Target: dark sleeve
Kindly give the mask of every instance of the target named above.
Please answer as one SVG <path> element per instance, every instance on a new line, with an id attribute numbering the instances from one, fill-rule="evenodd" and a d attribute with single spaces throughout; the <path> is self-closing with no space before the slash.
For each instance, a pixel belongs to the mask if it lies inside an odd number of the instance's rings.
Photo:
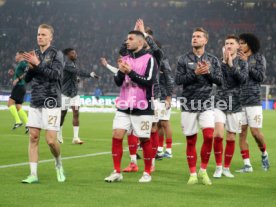
<path id="1" fill-rule="evenodd" d="M 264 81 L 265 77 L 266 64 L 266 60 L 265 60 L 264 56 L 260 56 L 262 55 L 256 57 L 256 63 L 253 67 L 249 67 L 249 73 L 250 77 L 256 81 L 261 83 L 262 82 Z"/>
<path id="2" fill-rule="evenodd" d="M 164 59 L 163 62 L 163 67 L 162 67 L 166 83 L 166 92 L 167 96 L 172 96 L 173 91 L 174 87 L 174 81 L 172 76 L 172 72 L 168 59 Z"/>
<path id="3" fill-rule="evenodd" d="M 36 73 L 35 69 L 29 69 L 26 74 L 25 78 L 25 82 L 27 83 L 31 81 L 36 74 Z"/>
<path id="4" fill-rule="evenodd" d="M 120 87 L 120 85 L 121 87 L 125 78 L 125 74 L 120 71 L 118 71 L 114 77 L 115 84 Z"/>
<path id="5" fill-rule="evenodd" d="M 247 62 L 241 61 L 240 60 L 239 65 L 233 66 L 230 70 L 232 73 L 235 79 L 241 84 L 245 83 L 248 77 L 248 66 Z M 238 70 L 237 66 L 241 67 Z"/>
<path id="6" fill-rule="evenodd" d="M 185 61 L 184 57 L 180 57 L 178 61 L 177 66 L 175 78 L 175 82 L 177 85 L 181 85 L 186 86 L 191 84 L 196 81 L 197 78 L 195 73 L 194 70 L 188 69 L 186 67 Z"/>
<path id="7" fill-rule="evenodd" d="M 146 39 L 147 43 L 149 46 L 152 52 L 152 54 L 156 60 L 158 65 L 159 67 L 161 62 L 161 61 L 164 55 L 162 54 L 164 54 L 162 50 L 162 49 L 159 48 L 153 39 L 149 36 L 147 36 Z"/>
<path id="8" fill-rule="evenodd" d="M 208 74 L 202 75 L 208 78 L 212 83 L 214 83 L 219 86 L 222 84 L 223 78 L 220 64 L 217 58 L 213 57 L 215 58 L 212 58 L 212 60 L 211 65 L 209 71 L 210 69 L 210 73 Z"/>
<path id="9" fill-rule="evenodd" d="M 48 80 L 57 80 L 61 79 L 63 67 L 63 56 L 61 52 L 59 51 L 57 51 L 53 58 L 52 63 L 53 64 L 45 66 L 42 62 L 33 70 L 36 70 L 37 73 L 42 74 L 47 77 L 50 79 Z"/>
<path id="10" fill-rule="evenodd" d="M 75 74 L 80 77 L 91 77 L 89 72 L 87 72 L 87 71 L 76 68 L 73 64 L 67 63 L 66 62 L 64 69 L 64 71 L 66 71 L 72 74 Z"/>
<path id="11" fill-rule="evenodd" d="M 133 70 L 127 75 L 130 77 L 132 81 L 136 83 L 140 86 L 142 87 L 147 86 L 152 86 L 156 77 L 157 70 L 157 66 L 156 62 L 155 62 L 153 57 L 151 57 L 148 62 L 145 74 L 145 76 L 142 76 L 138 74 L 134 71 Z"/>

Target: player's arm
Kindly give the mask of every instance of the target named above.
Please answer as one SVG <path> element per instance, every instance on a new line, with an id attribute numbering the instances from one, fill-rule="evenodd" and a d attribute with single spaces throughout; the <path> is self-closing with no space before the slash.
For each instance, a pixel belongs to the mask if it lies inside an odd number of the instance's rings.
<path id="1" fill-rule="evenodd" d="M 140 86 L 142 87 L 147 86 L 152 86 L 156 77 L 157 70 L 157 66 L 156 62 L 155 62 L 153 57 L 151 57 L 148 62 L 145 74 L 144 76 L 140 75 L 134 71 L 132 69 L 128 74 L 129 78 L 130 77 L 132 81 L 136 83 Z"/>
<path id="2" fill-rule="evenodd" d="M 261 83 L 262 82 L 263 82 L 265 78 L 266 62 L 265 58 L 261 55 L 256 58 L 256 65 L 255 63 L 254 67 L 249 67 L 249 73 L 250 77 L 256 81 Z"/>
<path id="3" fill-rule="evenodd" d="M 59 51 L 57 51 L 53 56 L 53 58 L 51 64 L 46 65 L 41 62 L 40 61 L 38 65 L 34 64 L 34 69 L 32 69 L 30 70 L 35 70 L 38 75 L 43 75 L 47 77 L 51 80 L 57 80 L 61 78 L 61 72 L 63 69 L 63 56 L 61 52 Z M 33 64 L 32 61 L 31 64 Z M 28 62 L 28 59 L 27 60 Z"/>
<path id="4" fill-rule="evenodd" d="M 165 88 L 166 86 L 166 92 L 167 96 L 170 96 L 171 97 L 173 93 L 174 85 L 174 80 L 172 74 L 172 72 L 168 59 L 164 59 L 163 62 L 163 67 L 162 67 L 166 83 Z"/>
<path id="5" fill-rule="evenodd" d="M 234 65 L 233 67 L 229 67 L 230 71 L 233 75 L 236 80 L 241 84 L 245 83 L 248 77 L 248 63 L 244 61 L 240 61 L 239 64 L 240 65 Z M 239 68 L 236 67 L 239 66 Z"/>
<path id="6" fill-rule="evenodd" d="M 209 64 L 209 73 L 204 75 L 206 77 L 213 83 L 214 83 L 219 86 L 222 84 L 223 78 L 222 72 L 221 70 L 221 66 L 217 58 L 213 58 L 211 64 Z"/>
<path id="7" fill-rule="evenodd" d="M 118 74 L 117 72 L 116 75 L 114 77 L 115 84 L 120 87 L 120 85 L 121 87 L 125 78 L 125 74 L 123 72 L 119 71 L 118 70 Z"/>
<path id="8" fill-rule="evenodd" d="M 178 61 L 177 66 L 175 78 L 175 83 L 178 85 L 182 85 L 186 86 L 191 84 L 195 82 L 197 79 L 196 75 L 194 71 L 186 68 L 186 65 L 184 57 L 180 57 Z"/>
<path id="9" fill-rule="evenodd" d="M 153 55 L 155 58 L 157 62 L 158 66 L 160 66 L 160 63 L 162 59 L 164 56 L 164 54 L 161 48 L 159 48 L 157 44 L 155 42 L 150 36 L 145 33 L 144 33 L 146 40 L 146 41 L 153 53 Z"/>
<path id="10" fill-rule="evenodd" d="M 113 73 L 116 74 L 119 70 L 119 69 L 113 66 L 109 65 L 106 59 L 105 58 L 101 58 L 100 61 L 102 65 Z"/>

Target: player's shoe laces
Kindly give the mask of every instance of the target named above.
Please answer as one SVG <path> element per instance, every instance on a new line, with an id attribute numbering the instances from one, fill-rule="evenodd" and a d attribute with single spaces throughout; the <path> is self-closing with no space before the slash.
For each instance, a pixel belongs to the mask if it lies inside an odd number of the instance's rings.
<path id="1" fill-rule="evenodd" d="M 140 183 L 144 183 L 151 182 L 152 178 L 151 179 L 151 175 L 150 175 L 146 172 L 144 172 L 143 175 L 139 180 Z"/>
<path id="2" fill-rule="evenodd" d="M 114 172 L 111 173 L 110 176 L 107 177 L 103 180 L 106 182 L 110 182 L 108 183 L 114 182 L 118 182 L 123 180 L 123 177 L 121 173 L 117 173 L 114 169 Z"/>
<path id="3" fill-rule="evenodd" d="M 268 158 L 268 154 L 266 155 L 262 155 L 261 159 L 262 157 L 262 167 L 264 171 L 269 171 L 267 170 L 271 167 L 270 166 Z"/>
<path id="4" fill-rule="evenodd" d="M 33 184 L 34 183 L 38 183 L 38 177 L 33 175 L 29 175 L 27 178 L 21 181 L 22 183 Z"/>
<path id="5" fill-rule="evenodd" d="M 197 175 L 190 175 L 190 177 L 187 183 L 189 185 L 193 185 L 198 183 L 198 180 Z"/>
<path id="6" fill-rule="evenodd" d="M 234 175 L 231 173 L 229 168 L 223 168 L 222 174 L 227 177 L 230 178 L 234 178 Z"/>
<path id="7" fill-rule="evenodd" d="M 222 174 L 222 167 L 220 166 L 218 167 L 216 167 L 216 169 L 213 175 L 214 178 L 221 178 Z"/>
<path id="8" fill-rule="evenodd" d="M 123 172 L 137 172 L 138 170 L 138 165 L 134 163 L 131 162 L 124 170 L 123 168 Z"/>
<path id="9" fill-rule="evenodd" d="M 61 167 L 57 167 L 56 169 L 57 177 L 58 182 L 65 182 L 66 178 L 64 174 L 64 171 L 62 165 Z"/>
<path id="10" fill-rule="evenodd" d="M 155 159 L 158 160 L 162 160 L 163 158 L 164 153 L 162 151 L 158 151 L 156 154 Z"/>
<path id="11" fill-rule="evenodd" d="M 28 134 L 29 132 L 29 128 L 27 127 L 25 127 L 25 134 Z"/>
<path id="12" fill-rule="evenodd" d="M 212 185 L 212 183 L 206 171 L 203 171 L 199 170 L 198 176 L 201 180 L 204 185 Z"/>
<path id="13" fill-rule="evenodd" d="M 172 154 L 166 151 L 165 152 L 163 155 L 164 158 L 172 158 Z"/>
<path id="14" fill-rule="evenodd" d="M 22 123 L 15 123 L 12 129 L 13 130 L 14 130 L 22 126 L 24 124 Z"/>
<path id="15" fill-rule="evenodd" d="M 244 165 L 241 169 L 235 171 L 235 172 L 242 173 L 249 173 L 253 172 L 253 170 L 252 166 L 248 165 Z"/>
<path id="16" fill-rule="evenodd" d="M 84 143 L 81 139 L 80 141 L 80 138 L 73 138 L 72 143 L 75 144 L 79 144 L 80 145 Z"/>

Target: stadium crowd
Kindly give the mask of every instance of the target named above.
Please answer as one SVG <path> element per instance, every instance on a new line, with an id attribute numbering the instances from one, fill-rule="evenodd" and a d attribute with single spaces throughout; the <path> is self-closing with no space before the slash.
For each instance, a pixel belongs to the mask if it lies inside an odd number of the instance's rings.
<path id="1" fill-rule="evenodd" d="M 147 1 L 143 0 L 125 1 L 81 1 L 63 0 L 59 1 L 43 0 L 38 1 L 32 0 L 21 1 L 16 0 L 7 2 L 4 6 L 0 7 L 0 82 L 1 90 L 11 88 L 10 78 L 7 74 L 8 69 L 15 67 L 14 58 L 16 51 L 21 50 L 29 51 L 34 49 L 37 26 L 42 23 L 49 23 L 55 27 L 55 36 L 54 45 L 60 49 L 72 47 L 78 51 L 80 68 L 96 72 L 101 78 L 97 81 L 85 78 L 80 84 L 80 92 L 93 95 L 96 87 L 101 88 L 104 94 L 117 93 L 119 89 L 114 85 L 113 76 L 102 67 L 99 62 L 101 57 L 106 57 L 110 64 L 115 65 L 119 49 L 128 31 L 132 30 L 136 19 L 140 17 L 144 19 L 145 24 L 151 27 L 156 37 L 162 44 L 170 61 L 172 69 L 175 71 L 178 57 L 191 49 L 190 42 L 192 29 L 198 26 L 204 27 L 210 34 L 207 50 L 220 58 L 224 39 L 227 34 L 238 34 L 244 32 L 253 32 L 261 39 L 261 50 L 267 61 L 266 84 L 276 84 L 276 56 L 274 52 L 276 48 L 276 24 L 274 20 L 276 16 L 276 4 L 268 1 L 262 3 L 250 4 L 238 3 L 234 1 L 225 2 L 215 1 L 193 1 L 178 3 L 171 1 Z"/>

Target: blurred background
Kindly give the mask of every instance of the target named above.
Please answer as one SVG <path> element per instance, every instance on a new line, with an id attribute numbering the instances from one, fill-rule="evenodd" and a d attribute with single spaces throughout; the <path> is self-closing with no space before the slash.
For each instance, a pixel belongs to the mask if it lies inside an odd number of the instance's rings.
<path id="1" fill-rule="evenodd" d="M 268 85 L 270 90 L 266 93 L 266 86 L 263 91 L 271 98 L 276 99 L 276 88 L 272 85 L 276 85 L 276 21 L 276 1 L 257 0 L 241 1 L 228 1 L 210 0 L 204 1 L 188 0 L 184 1 L 164 0 L 0 0 L 0 93 L 8 93 L 12 88 L 10 78 L 7 73 L 8 69 L 15 68 L 14 54 L 19 50 L 31 51 L 36 47 L 36 34 L 38 25 L 42 23 L 49 23 L 55 28 L 54 45 L 59 49 L 70 47 L 76 48 L 79 58 L 78 62 L 81 69 L 92 70 L 101 76 L 101 80 L 82 79 L 80 83 L 80 94 L 93 95 L 97 87 L 105 95 L 116 95 L 119 90 L 113 82 L 113 75 L 99 64 L 100 57 L 106 57 L 109 63 L 116 66 L 116 61 L 119 49 L 128 32 L 133 29 L 136 19 L 141 17 L 147 26 L 151 27 L 157 40 L 161 41 L 174 73 L 179 56 L 190 50 L 191 34 L 194 27 L 204 27 L 210 34 L 207 51 L 221 57 L 221 49 L 224 43 L 224 37 L 228 34 L 239 34 L 245 32 L 255 33 L 261 39 L 261 52 L 265 55 L 267 62 L 267 77 L 264 84 Z M 175 87 L 175 94 L 179 93 L 179 88 Z"/>

